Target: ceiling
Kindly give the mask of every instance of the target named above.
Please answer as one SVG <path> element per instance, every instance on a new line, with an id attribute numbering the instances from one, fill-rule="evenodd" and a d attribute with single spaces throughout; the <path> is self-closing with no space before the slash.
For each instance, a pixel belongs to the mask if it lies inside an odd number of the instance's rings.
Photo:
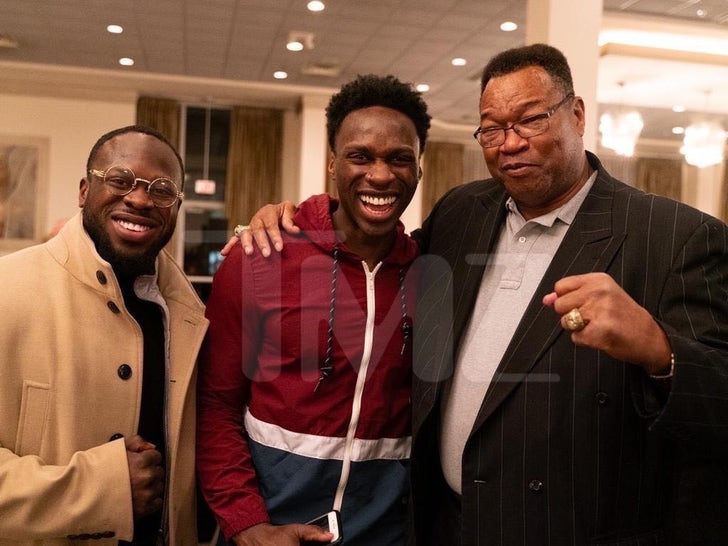
<path id="1" fill-rule="evenodd" d="M 120 93 L 155 92 L 176 84 L 175 92 L 189 100 L 273 100 L 284 85 L 295 90 L 311 86 L 328 92 L 362 73 L 394 74 L 403 80 L 431 85 L 425 96 L 433 116 L 441 122 L 474 126 L 477 122 L 477 106 L 480 69 L 496 51 L 524 44 L 526 0 L 326 0 L 326 10 L 315 14 L 306 9 L 306 0 L 0 0 L 0 46 L 5 35 L 18 46 L 0 49 L 0 92 L 20 92 L 28 87 L 28 63 L 41 63 L 30 68 L 45 73 L 45 93 L 116 91 Z M 600 62 L 597 96 L 601 111 L 611 105 L 637 105 L 645 118 L 644 138 L 679 139 L 670 133 L 672 125 L 685 124 L 707 111 L 728 129 L 728 55 L 667 55 L 660 51 L 604 45 Z M 654 17 L 676 28 L 728 38 L 728 0 L 603 0 L 606 24 L 618 25 L 641 21 L 649 26 Z M 284 46 L 291 31 L 313 32 L 313 48 L 294 54 Z M 504 20 L 518 23 L 518 30 L 503 33 L 498 27 Z M 211 92 L 210 82 L 226 80 L 229 89 Z M 106 26 L 112 23 L 125 27 L 122 35 L 108 34 Z M 290 76 L 283 84 L 272 78 L 275 70 L 285 70 Z M 678 115 L 666 109 L 677 103 L 686 104 L 689 110 Z M 62 65 L 65 73 L 76 71 L 76 80 L 62 79 L 56 65 Z M 118 66 L 121 56 L 135 59 L 134 67 Z M 464 57 L 468 63 L 460 68 L 450 64 L 453 57 Z M 189 77 L 179 85 L 178 75 Z"/>

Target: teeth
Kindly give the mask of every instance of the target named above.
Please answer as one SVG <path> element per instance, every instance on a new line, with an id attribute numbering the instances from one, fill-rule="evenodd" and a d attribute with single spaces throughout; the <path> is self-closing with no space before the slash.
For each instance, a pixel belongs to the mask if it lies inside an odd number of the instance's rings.
<path id="1" fill-rule="evenodd" d="M 380 197 L 376 197 L 368 195 L 360 195 L 361 201 L 367 204 L 378 206 L 382 206 L 389 205 L 393 204 L 396 200 L 395 196 Z"/>
<path id="2" fill-rule="evenodd" d="M 123 227 L 128 230 L 138 232 L 142 232 L 149 231 L 150 227 L 137 224 L 128 221 L 118 220 L 117 222 Z"/>

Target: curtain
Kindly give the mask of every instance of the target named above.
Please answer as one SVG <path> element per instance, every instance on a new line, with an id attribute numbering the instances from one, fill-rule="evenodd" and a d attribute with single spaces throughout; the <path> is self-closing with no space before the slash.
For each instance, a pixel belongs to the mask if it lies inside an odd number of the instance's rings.
<path id="1" fill-rule="evenodd" d="M 136 116 L 136 124 L 143 125 L 155 129 L 165 136 L 175 147 L 179 147 L 180 129 L 180 105 L 178 101 L 171 99 L 157 98 L 141 96 L 137 99 Z"/>
<path id="2" fill-rule="evenodd" d="M 635 186 L 645 192 L 668 197 L 678 201 L 681 201 L 682 179 L 682 161 L 678 160 L 651 158 L 638 158 L 636 168 L 636 181 Z"/>
<path id="3" fill-rule="evenodd" d="M 464 145 L 455 143 L 427 141 L 424 157 L 422 188 L 422 218 L 426 218 L 437 200 L 449 189 L 463 182 L 463 171 Z"/>
<path id="4" fill-rule="evenodd" d="M 249 219 L 262 206 L 269 203 L 278 203 L 281 199 L 281 164 L 283 132 L 283 114 L 282 110 L 237 106 L 231 110 L 230 132 L 225 197 L 225 215 L 229 220 L 230 225 Z"/>
<path id="5" fill-rule="evenodd" d="M 627 157 L 606 152 L 598 154 L 599 160 L 610 175 L 627 184 L 635 186 L 638 159 L 634 157 Z"/>
<path id="6" fill-rule="evenodd" d="M 476 180 L 481 180 L 491 178 L 488 168 L 485 162 L 482 148 L 479 145 L 477 148 L 465 146 L 464 150 L 463 161 L 463 177 L 461 182 L 468 182 Z"/>

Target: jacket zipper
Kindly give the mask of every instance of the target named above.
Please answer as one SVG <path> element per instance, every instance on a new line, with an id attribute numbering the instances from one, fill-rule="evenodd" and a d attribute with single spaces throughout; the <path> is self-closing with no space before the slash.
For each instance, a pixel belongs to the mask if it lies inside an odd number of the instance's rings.
<path id="1" fill-rule="evenodd" d="M 341 511 L 344 493 L 347 485 L 351 467 L 351 460 L 356 430 L 358 425 L 364 388 L 369 364 L 372 352 L 375 321 L 376 302 L 375 293 L 375 276 L 381 266 L 381 262 L 370 272 L 366 262 L 361 262 L 366 276 L 367 312 L 366 323 L 364 335 L 364 346 L 352 403 L 352 410 L 346 438 L 344 456 L 342 462 L 342 469 L 334 501 L 333 509 Z"/>

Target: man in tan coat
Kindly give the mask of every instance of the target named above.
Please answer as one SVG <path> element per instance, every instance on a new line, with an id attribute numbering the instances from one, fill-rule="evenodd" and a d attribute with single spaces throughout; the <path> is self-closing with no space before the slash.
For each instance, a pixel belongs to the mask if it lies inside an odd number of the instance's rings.
<path id="1" fill-rule="evenodd" d="M 82 209 L 51 241 L 0 258 L 0 513 L 0 544 L 69 544 L 93 539 L 94 544 L 196 544 L 194 495 L 195 359 L 207 326 L 202 304 L 181 270 L 163 248 L 172 235 L 182 194 L 183 168 L 179 155 L 159 133 L 136 125 L 112 131 L 100 138 L 89 155 L 86 175 L 80 182 L 79 205 Z"/>

